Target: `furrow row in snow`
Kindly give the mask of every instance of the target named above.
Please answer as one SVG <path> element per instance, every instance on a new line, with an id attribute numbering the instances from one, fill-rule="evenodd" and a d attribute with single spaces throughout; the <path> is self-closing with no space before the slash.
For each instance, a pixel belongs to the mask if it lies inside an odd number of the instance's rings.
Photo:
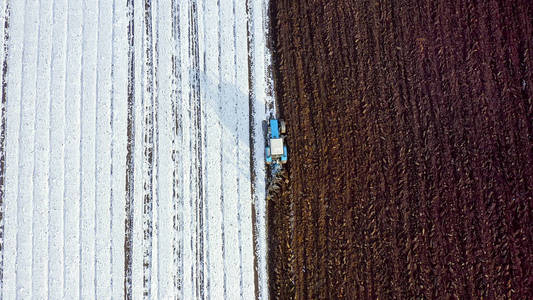
<path id="1" fill-rule="evenodd" d="M 143 54 L 144 58 L 143 67 L 143 94 L 142 98 L 143 108 L 143 121 L 142 125 L 143 131 L 143 212 L 142 220 L 143 226 L 143 292 L 144 297 L 151 298 L 152 288 L 152 268 L 153 264 L 152 255 L 153 233 L 153 211 L 154 189 L 154 159 L 156 154 L 154 150 L 154 118 L 155 106 L 153 57 L 152 16 L 152 6 L 151 1 L 145 0 L 144 7 L 144 19 Z"/>
<path id="2" fill-rule="evenodd" d="M 125 194 L 125 203 L 124 254 L 124 296 L 128 299 L 132 299 L 133 292 L 132 287 L 134 233 L 133 232 L 134 218 L 135 180 L 135 166 L 136 148 L 135 146 L 137 141 L 135 120 L 136 118 L 136 112 L 135 108 L 136 102 L 136 93 L 135 93 L 137 70 L 135 62 L 135 52 L 136 48 L 134 47 L 135 37 L 134 0 L 128 0 L 127 6 L 128 16 L 128 73 L 127 108 L 127 144 L 126 167 Z"/>
<path id="3" fill-rule="evenodd" d="M 204 299 L 203 246 L 203 214 L 202 203 L 203 199 L 202 190 L 202 162 L 201 158 L 202 148 L 202 131 L 200 87 L 200 61 L 199 42 L 200 38 L 199 29 L 199 9 L 198 0 L 190 0 L 190 6 L 189 53 L 191 64 L 190 69 L 190 92 L 189 96 L 190 110 L 191 151 L 192 163 L 190 167 L 191 191 L 190 205 L 194 213 L 194 218 L 191 213 L 191 230 L 194 234 L 191 240 L 191 250 L 194 256 L 194 298 L 199 299 Z"/>
<path id="4" fill-rule="evenodd" d="M 173 0 L 171 4 L 172 29 L 171 42 L 172 40 L 171 61 L 172 71 L 171 94 L 171 102 L 172 114 L 171 118 L 172 122 L 172 151 L 171 155 L 172 161 L 172 223 L 173 227 L 172 240 L 172 267 L 173 296 L 180 299 L 184 299 L 183 290 L 183 248 L 184 244 L 182 239 L 183 225 L 183 162 L 182 146 L 183 144 L 183 132 L 182 117 L 183 111 L 181 81 L 181 49 L 179 45 L 181 39 L 180 18 L 180 11 L 181 5 L 179 0 Z"/>

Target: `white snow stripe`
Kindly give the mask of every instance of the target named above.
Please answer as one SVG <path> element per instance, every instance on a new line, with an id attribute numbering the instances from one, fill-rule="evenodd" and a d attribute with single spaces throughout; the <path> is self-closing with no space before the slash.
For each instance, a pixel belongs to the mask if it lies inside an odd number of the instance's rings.
<path id="1" fill-rule="evenodd" d="M 158 25 L 159 1 L 155 1 L 151 6 L 151 25 L 152 23 L 151 37 L 152 41 L 150 47 L 152 50 L 152 85 L 153 113 L 152 117 L 153 123 L 152 132 L 153 143 L 152 176 L 152 213 L 151 217 L 152 229 L 152 247 L 151 258 L 152 262 L 151 277 L 151 294 L 157 299 L 159 282 L 159 250 L 158 246 L 159 236 L 159 212 L 158 208 L 159 202 L 159 99 L 158 95 L 159 85 L 159 80 L 157 75 L 158 71 L 158 46 L 159 42 L 158 31 Z"/>
<path id="2" fill-rule="evenodd" d="M 155 74 L 157 79 L 157 96 L 158 102 L 157 125 L 157 147 L 158 151 L 157 168 L 157 244 L 157 264 L 158 276 L 157 298 L 162 299 L 174 298 L 173 279 L 173 214 L 172 175 L 174 167 L 172 160 L 172 130 L 173 126 L 171 94 L 172 86 L 172 53 L 173 49 L 172 40 L 172 31 L 171 4 L 168 0 L 157 4 L 156 24 L 156 34 L 158 42 L 156 49 L 156 60 L 157 70 Z"/>
<path id="3" fill-rule="evenodd" d="M 144 129 L 143 125 L 144 121 L 144 109 L 143 105 L 144 91 L 144 80 L 142 79 L 145 75 L 144 59 L 145 55 L 144 48 L 144 32 L 145 28 L 144 19 L 144 1 L 140 0 L 134 1 L 134 19 L 135 73 L 135 158 L 134 191 L 133 222 L 133 247 L 132 270 L 132 294 L 134 299 L 142 299 L 143 295 L 143 279 L 144 275 L 143 264 L 143 216 L 144 188 L 143 184 L 144 164 Z"/>
<path id="4" fill-rule="evenodd" d="M 48 297 L 48 238 L 49 186 L 48 182 L 49 172 L 49 152 L 50 146 L 49 142 L 50 114 L 49 116 L 50 98 L 51 39 L 52 19 L 52 1 L 40 1 L 39 6 L 39 32 L 37 65 L 35 69 L 37 76 L 35 86 L 36 90 L 35 109 L 34 138 L 35 142 L 34 161 L 34 168 L 33 172 L 34 182 L 33 196 L 34 202 L 32 219 L 33 223 L 33 235 L 32 296 L 35 298 L 44 299 Z"/>
<path id="5" fill-rule="evenodd" d="M 219 47 L 218 4 L 216 0 L 206 0 L 204 4 L 203 20 L 204 24 L 204 36 L 202 48 L 205 53 L 205 70 L 203 70 L 202 87 L 202 95 L 204 104 L 206 136 L 206 163 L 205 176 L 207 185 L 206 188 L 206 205 L 208 209 L 206 217 L 209 230 L 206 242 L 209 248 L 208 256 L 209 260 L 207 264 L 209 268 L 208 280 L 209 284 L 209 296 L 214 297 L 220 295 L 221 298 L 224 294 L 224 264 L 222 252 L 222 242 L 221 221 L 222 217 L 220 201 L 221 197 L 221 183 L 220 136 L 221 132 L 220 127 L 220 121 L 218 116 L 219 104 L 219 95 L 218 91 L 219 83 L 219 65 L 218 67 Z"/>
<path id="6" fill-rule="evenodd" d="M 128 9 L 126 1 L 119 1 L 113 0 L 113 17 L 112 40 L 113 44 L 112 55 L 112 72 L 111 113 L 112 140 L 111 143 L 111 195 L 111 256 L 112 278 L 111 276 L 112 299 L 118 299 L 125 298 L 124 283 L 125 278 L 124 274 L 125 252 L 124 246 L 125 238 L 125 200 L 127 140 L 123 137 L 127 131 L 128 89 L 128 42 L 127 38 L 128 30 L 127 26 L 129 21 L 127 15 L 122 13 Z"/>
<path id="7" fill-rule="evenodd" d="M 49 177 L 49 233 L 48 240 L 49 244 L 48 257 L 48 270 L 49 274 L 48 289 L 48 299 L 58 299 L 63 297 L 64 280 L 64 258 L 63 254 L 64 244 L 64 225 L 63 221 L 64 199 L 64 169 L 65 151 L 64 147 L 65 135 L 64 129 L 65 125 L 65 104 L 66 38 L 67 34 L 66 29 L 67 18 L 66 17 L 66 0 L 55 0 L 53 7 L 52 50 L 51 65 L 50 74 L 51 78 L 50 85 L 50 123 L 49 136 L 50 140 Z"/>
<path id="8" fill-rule="evenodd" d="M 190 58 L 190 1 L 183 1 L 180 12 L 180 30 L 182 33 L 180 42 L 182 57 L 181 63 L 182 81 L 182 112 L 183 110 L 182 129 L 183 133 L 182 140 L 183 155 L 182 160 L 183 166 L 181 170 L 183 181 L 182 185 L 183 223 L 182 237 L 183 245 L 183 299 L 194 298 L 194 286 L 193 281 L 195 276 L 194 272 L 194 260 L 192 244 L 193 233 L 191 228 L 192 220 L 191 216 L 192 210 L 190 205 L 191 189 L 191 185 L 190 168 L 192 159 L 191 152 L 191 118 L 190 95 L 191 91 L 190 80 L 191 59 Z"/>
<path id="9" fill-rule="evenodd" d="M 96 107 L 95 176 L 95 268 L 95 293 L 96 299 L 111 299 L 111 276 L 112 272 L 110 246 L 112 240 L 110 228 L 111 216 L 110 204 L 112 200 L 110 195 L 111 187 L 111 140 L 112 136 L 111 127 L 111 85 L 112 39 L 113 3 L 109 1 L 99 1 L 98 10 L 97 52 L 96 83 Z"/>
<path id="10" fill-rule="evenodd" d="M 67 60 L 65 82 L 66 95 L 65 104 L 65 139 L 64 214 L 64 269 L 64 293 L 63 297 L 72 299 L 80 297 L 81 290 L 80 271 L 80 213 L 81 193 L 80 195 L 81 175 L 80 142 L 81 134 L 81 123 L 80 116 L 81 108 L 82 54 L 82 42 L 80 38 L 82 34 L 83 13 L 81 3 L 68 1 L 67 26 L 67 45 L 66 54 Z"/>
<path id="11" fill-rule="evenodd" d="M 80 240 L 80 299 L 95 299 L 95 293 L 95 201 L 96 197 L 95 188 L 96 124 L 96 85 L 97 53 L 98 3 L 88 0 L 84 0 L 82 7 L 83 11 L 82 34 L 82 62 L 81 105 L 80 109 L 81 129 L 80 149 L 81 181 L 80 191 L 81 195 L 79 228 Z"/>
<path id="12" fill-rule="evenodd" d="M 38 44 L 38 35 L 39 29 L 35 30 L 33 20 L 38 20 L 39 6 L 37 1 L 26 1 L 24 8 L 24 35 L 21 78 L 20 118 L 19 141 L 19 161 L 17 211 L 17 245 L 16 268 L 17 298 L 32 298 L 33 232 L 33 224 L 32 220 L 34 192 L 32 188 L 34 183 L 33 172 L 33 156 L 35 147 L 34 140 L 34 132 L 36 92 L 36 75 Z"/>
<path id="13" fill-rule="evenodd" d="M 234 4 L 232 0 L 221 1 L 221 41 L 230 41 L 230 45 L 222 45 L 221 52 L 221 101 L 223 101 L 221 120 L 223 123 L 223 139 L 222 143 L 223 147 L 223 162 L 224 212 L 224 238 L 225 260 L 227 296 L 230 299 L 236 299 L 240 298 L 241 289 L 240 284 L 240 269 L 237 210 L 238 195 L 237 178 L 239 175 L 239 171 L 236 167 L 237 154 L 235 129 L 236 125 L 235 105 L 237 98 L 237 92 L 235 84 L 235 62 L 234 25 L 233 14 Z"/>

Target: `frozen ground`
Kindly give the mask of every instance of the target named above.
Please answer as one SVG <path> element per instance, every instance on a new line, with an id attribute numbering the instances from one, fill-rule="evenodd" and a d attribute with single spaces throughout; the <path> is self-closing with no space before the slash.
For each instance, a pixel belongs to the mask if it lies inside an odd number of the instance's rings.
<path id="1" fill-rule="evenodd" d="M 268 0 L 192 0 L 186 1 L 90 0 L 0 0 L 0 58 L 2 62 L 0 181 L 0 287 L 2 299 L 118 299 L 122 298 L 185 299 L 268 299 L 266 253 L 264 143 L 261 121 L 274 110 L 266 33 Z"/>

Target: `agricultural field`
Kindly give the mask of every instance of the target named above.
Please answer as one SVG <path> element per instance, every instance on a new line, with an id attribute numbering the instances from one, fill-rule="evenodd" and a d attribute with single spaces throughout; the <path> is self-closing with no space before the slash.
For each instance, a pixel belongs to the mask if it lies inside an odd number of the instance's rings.
<path id="1" fill-rule="evenodd" d="M 428 299 L 456 298 L 533 299 L 533 3 L 529 1 L 295 0 L 93 0 L 0 0 L 0 299 Z M 268 118 L 287 120 L 288 162 L 279 173 L 265 164 Z"/>
<path id="2" fill-rule="evenodd" d="M 264 140 L 261 123 L 273 109 L 272 84 L 269 74 L 271 57 L 267 46 L 267 1 L 206 0 L 170 1 L 131 0 L 0 0 L 1 122 L 0 145 L 0 299 L 268 299 L 266 255 Z"/>
<path id="3" fill-rule="evenodd" d="M 422 1 L 401 0 L 361 1 L 279 0 L 271 4 L 272 37 L 274 45 L 274 74 L 279 111 L 288 124 L 289 164 L 268 197 L 268 215 L 270 296 L 274 299 L 448 299 L 525 299 L 533 297 L 533 7 L 531 1 L 468 1 L 464 0 Z"/>

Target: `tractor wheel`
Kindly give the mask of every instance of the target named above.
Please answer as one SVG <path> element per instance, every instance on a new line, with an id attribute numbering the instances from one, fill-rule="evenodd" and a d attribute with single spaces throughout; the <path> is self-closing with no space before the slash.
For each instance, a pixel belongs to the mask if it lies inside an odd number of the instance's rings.
<path id="1" fill-rule="evenodd" d="M 280 130 L 281 134 L 285 134 L 286 132 L 286 124 L 284 120 L 280 120 Z"/>

